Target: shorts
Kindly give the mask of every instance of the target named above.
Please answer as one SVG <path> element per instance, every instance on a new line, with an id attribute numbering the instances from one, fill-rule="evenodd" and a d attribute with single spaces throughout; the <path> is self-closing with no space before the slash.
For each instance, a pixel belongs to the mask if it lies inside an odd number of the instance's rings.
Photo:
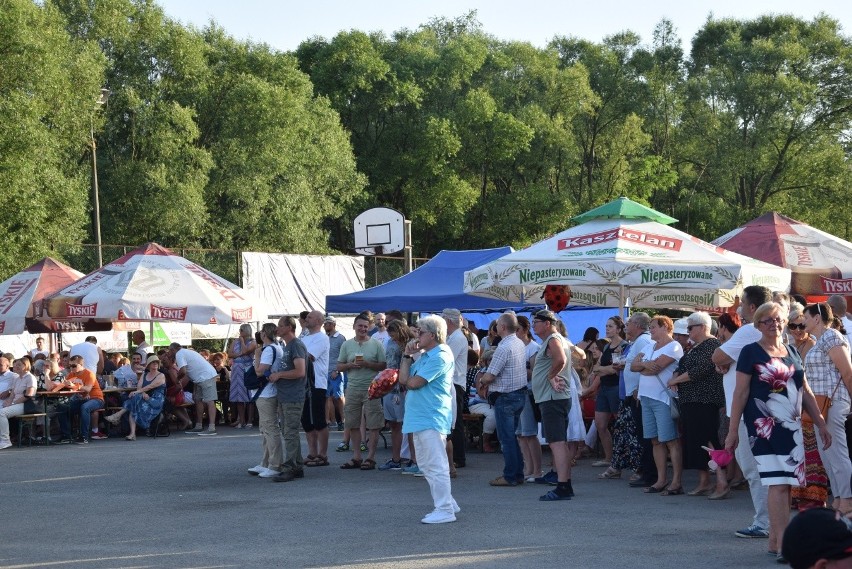
<path id="1" fill-rule="evenodd" d="M 326 389 L 311 388 L 310 397 L 306 397 L 301 418 L 301 423 L 303 430 L 307 433 L 320 430 L 327 428 L 326 415 Z"/>
<path id="2" fill-rule="evenodd" d="M 600 386 L 595 403 L 595 411 L 597 412 L 615 414 L 617 413 L 620 407 L 619 389 L 617 384 L 613 386 Z"/>
<path id="3" fill-rule="evenodd" d="M 344 406 L 344 420 L 347 429 L 355 429 L 360 428 L 362 411 L 366 417 L 366 429 L 379 429 L 383 427 L 385 422 L 381 401 L 377 399 L 373 400 L 368 399 L 368 389 L 357 389 L 351 388 L 346 395 L 346 400 Z"/>
<path id="4" fill-rule="evenodd" d="M 664 443 L 678 438 L 676 422 L 671 418 L 671 411 L 669 405 L 660 401 L 641 395 L 640 400 L 642 408 L 643 436 L 647 439 L 652 439 L 656 438 L 659 442 Z"/>
<path id="5" fill-rule="evenodd" d="M 519 419 L 515 434 L 518 436 L 537 436 L 539 431 L 538 426 L 538 422 L 535 417 L 535 412 L 533 406 L 533 402 L 528 391 L 525 394 L 525 403 Z"/>
<path id="6" fill-rule="evenodd" d="M 542 427 L 544 438 L 548 443 L 561 442 L 567 441 L 567 434 L 569 422 L 568 418 L 571 407 L 571 399 L 558 399 L 554 400 L 544 401 L 539 403 L 542 417 Z"/>
<path id="7" fill-rule="evenodd" d="M 393 393 L 393 392 L 386 395 L 382 398 L 382 402 L 384 417 L 387 421 L 402 423 L 403 423 L 405 407 L 405 395 L 401 393 Z"/>
<path id="8" fill-rule="evenodd" d="M 194 382 L 193 394 L 193 398 L 196 403 L 201 402 L 218 401 L 215 377 L 201 382 Z"/>
<path id="9" fill-rule="evenodd" d="M 327 397 L 339 399 L 343 396 L 343 386 L 344 374 L 338 373 L 337 378 L 332 378 L 331 374 L 329 374 L 327 382 Z"/>

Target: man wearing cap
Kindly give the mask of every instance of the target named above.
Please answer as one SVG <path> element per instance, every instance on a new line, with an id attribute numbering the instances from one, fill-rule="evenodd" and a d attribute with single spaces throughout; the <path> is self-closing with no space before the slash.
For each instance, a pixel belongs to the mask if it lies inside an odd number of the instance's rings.
<path id="1" fill-rule="evenodd" d="M 681 346 L 685 355 L 691 347 L 688 329 L 688 318 L 682 318 L 675 321 L 674 324 L 672 336 Z"/>
<path id="2" fill-rule="evenodd" d="M 852 523 L 838 512 L 827 508 L 813 508 L 800 513 L 791 520 L 784 533 L 779 562 L 788 562 L 793 569 L 817 569 L 852 568 Z"/>
<path id="3" fill-rule="evenodd" d="M 337 369 L 337 363 L 341 347 L 347 339 L 336 328 L 336 319 L 332 316 L 327 316 L 324 321 L 324 330 L 329 339 L 329 368 L 327 390 L 327 402 L 326 406 L 327 422 L 330 424 L 335 422 L 335 410 L 339 415 L 341 420 L 337 427 L 339 432 L 344 430 L 344 390 L 345 374 Z"/>
<path id="4" fill-rule="evenodd" d="M 535 402 L 539 405 L 544 436 L 551 450 L 557 475 L 557 487 L 540 497 L 541 501 L 569 500 L 574 494 L 570 478 L 570 467 L 569 450 L 567 444 L 568 416 L 571 406 L 569 377 L 570 371 L 566 375 L 565 368 L 568 361 L 563 340 L 555 326 L 557 319 L 551 310 L 541 310 L 533 315 L 532 326 L 535 333 L 542 341 L 537 354 L 533 356 L 531 385 Z"/>
<path id="5" fill-rule="evenodd" d="M 196 426 L 185 432 L 201 435 L 216 435 L 216 402 L 218 398 L 215 381 L 218 375 L 214 367 L 198 352 L 184 348 L 178 343 L 172 343 L 169 347 L 169 353 L 178 368 L 178 381 L 187 376 L 194 385 L 193 396 L 196 406 Z M 205 403 L 207 408 L 209 423 L 207 431 L 203 429 L 203 415 Z"/>
<path id="6" fill-rule="evenodd" d="M 517 317 L 512 311 L 501 315 L 496 322 L 497 332 L 501 338 L 488 369 L 479 375 L 477 391 L 494 406 L 498 437 L 503 452 L 504 464 L 503 475 L 489 482 L 490 486 L 513 487 L 524 483 L 524 468 L 522 454 L 515 434 L 527 396 L 526 349 L 524 343 L 515 333 L 518 327 Z"/>
<path id="7" fill-rule="evenodd" d="M 448 446 L 452 449 L 451 459 L 457 469 L 465 467 L 466 459 L 465 447 L 466 439 L 462 417 L 464 404 L 466 396 L 466 380 L 468 344 L 467 339 L 461 329 L 462 317 L 459 310 L 452 308 L 445 308 L 440 316 L 447 322 L 447 337 L 446 342 L 452 353 L 454 361 L 453 382 L 454 386 L 453 401 L 453 428 Z M 451 467 L 451 473 L 455 469 Z"/>

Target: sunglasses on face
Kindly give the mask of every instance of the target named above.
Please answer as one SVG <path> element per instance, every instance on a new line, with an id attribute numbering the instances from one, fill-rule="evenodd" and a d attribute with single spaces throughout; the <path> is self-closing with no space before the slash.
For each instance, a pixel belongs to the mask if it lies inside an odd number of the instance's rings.
<path id="1" fill-rule="evenodd" d="M 77 364 L 72 364 L 68 366 L 70 367 L 68 368 L 73 369 L 78 369 L 76 368 L 81 367 Z"/>
<path id="2" fill-rule="evenodd" d="M 797 330 L 804 331 L 806 327 L 806 325 L 804 324 L 798 324 L 790 323 L 789 322 L 788 327 L 790 330 L 794 330 L 799 329 Z"/>

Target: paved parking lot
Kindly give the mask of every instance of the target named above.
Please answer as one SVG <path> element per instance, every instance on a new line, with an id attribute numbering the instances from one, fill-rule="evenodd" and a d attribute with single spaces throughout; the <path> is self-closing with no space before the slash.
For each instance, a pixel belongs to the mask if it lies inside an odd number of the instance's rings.
<path id="1" fill-rule="evenodd" d="M 492 488 L 486 483 L 501 472 L 501 456 L 470 452 L 467 466 L 453 482 L 453 493 L 462 509 L 457 522 L 433 527 L 418 522 L 432 508 L 426 480 L 392 472 L 339 470 L 339 466 L 350 453 L 331 453 L 332 466 L 306 469 L 306 478 L 288 483 L 274 483 L 247 475 L 246 468 L 257 464 L 261 450 L 257 432 L 222 428 L 216 437 L 174 434 L 170 438 L 96 441 L 86 446 L 69 445 L 0 451 L 0 499 L 4 522 L 0 537 L 0 569 L 22 568 L 263 567 L 375 567 L 379 568 L 504 567 L 508 568 L 561 566 L 595 568 L 652 566 L 656 569 L 694 567 L 774 567 L 774 560 L 765 555 L 766 540 L 736 539 L 732 532 L 751 523 L 749 492 L 735 491 L 730 499 L 714 502 L 696 497 L 647 495 L 628 486 L 626 480 L 597 480 L 600 470 L 584 459 L 574 471 L 575 500 L 542 504 L 538 498 L 547 488 L 530 484 L 514 488 Z M 389 459 L 389 451 L 379 450 L 379 464 Z M 686 487 L 695 482 L 694 475 L 686 474 Z M 332 449 L 342 436 L 333 432 Z"/>

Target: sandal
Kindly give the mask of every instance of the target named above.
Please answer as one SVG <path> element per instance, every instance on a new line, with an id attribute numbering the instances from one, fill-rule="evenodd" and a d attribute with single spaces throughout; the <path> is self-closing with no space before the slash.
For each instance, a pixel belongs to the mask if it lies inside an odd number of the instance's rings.
<path id="1" fill-rule="evenodd" d="M 376 468 L 376 464 L 375 460 L 369 458 L 364 460 L 360 466 L 360 470 L 373 470 Z"/>
<path id="2" fill-rule="evenodd" d="M 314 467 L 325 466 L 329 465 L 329 461 L 328 461 L 327 457 L 317 455 L 312 459 L 307 460 L 304 464 L 308 467 Z"/>
<path id="3" fill-rule="evenodd" d="M 104 420 L 115 426 L 119 425 L 120 420 L 120 416 L 117 416 L 117 414 L 114 414 L 103 418 L 105 419 Z"/>
<path id="4" fill-rule="evenodd" d="M 128 441 L 135 441 L 136 439 L 137 438 L 133 435 L 129 435 L 124 438 Z"/>
<path id="5" fill-rule="evenodd" d="M 354 458 L 340 466 L 341 469 L 360 469 L 362 465 L 362 461 L 359 459 L 354 459 Z"/>
<path id="6" fill-rule="evenodd" d="M 622 472 L 611 467 L 610 466 L 607 470 L 597 476 L 600 479 L 620 479 Z"/>
<path id="7" fill-rule="evenodd" d="M 684 491 L 682 487 L 678 487 L 680 488 L 674 489 L 669 488 L 659 493 L 663 496 L 668 496 L 683 495 Z"/>
<path id="8" fill-rule="evenodd" d="M 644 489 L 644 493 L 653 494 L 662 493 L 666 491 L 666 487 L 660 488 L 658 488 L 652 485 L 653 486 L 648 487 Z"/>

